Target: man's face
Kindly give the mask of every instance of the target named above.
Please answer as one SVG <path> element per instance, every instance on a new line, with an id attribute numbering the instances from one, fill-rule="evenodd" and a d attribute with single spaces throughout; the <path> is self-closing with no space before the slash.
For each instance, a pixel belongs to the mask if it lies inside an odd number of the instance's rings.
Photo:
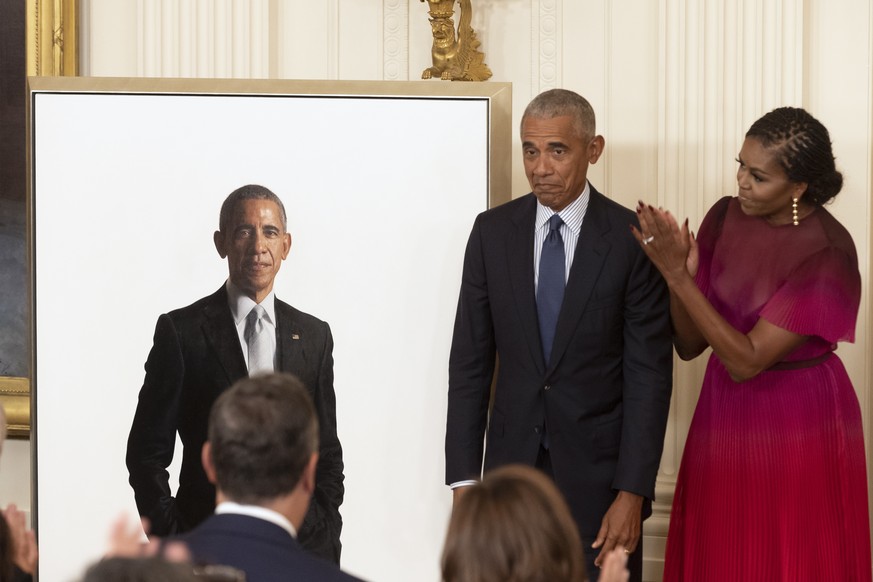
<path id="1" fill-rule="evenodd" d="M 227 223 L 225 232 L 218 231 L 214 232 L 214 242 L 219 255 L 228 260 L 229 275 L 230 281 L 253 300 L 260 303 L 272 289 L 274 280 L 282 262 L 288 255 L 291 245 L 291 236 L 282 228 L 281 213 L 278 206 L 270 200 L 256 199 L 242 201 L 237 204 Z"/>
<path id="2" fill-rule="evenodd" d="M 558 212 L 577 199 L 586 186 L 588 165 L 596 162 L 603 150 L 604 142 L 601 136 L 592 137 L 580 136 L 571 116 L 559 116 L 552 118 L 529 117 L 523 121 L 521 138 L 525 171 L 532 190 L 540 203 Z"/>

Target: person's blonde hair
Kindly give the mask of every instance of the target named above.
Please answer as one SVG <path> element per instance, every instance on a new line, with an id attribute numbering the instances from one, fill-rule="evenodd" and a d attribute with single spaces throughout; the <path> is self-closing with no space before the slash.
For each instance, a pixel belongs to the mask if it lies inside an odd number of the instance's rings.
<path id="1" fill-rule="evenodd" d="M 482 482 L 472 485 L 456 502 L 448 528 L 441 564 L 443 582 L 581 582 L 586 580 L 583 550 L 577 528 L 566 503 L 552 481 L 538 470 L 520 465 L 509 465 L 487 473 Z"/>

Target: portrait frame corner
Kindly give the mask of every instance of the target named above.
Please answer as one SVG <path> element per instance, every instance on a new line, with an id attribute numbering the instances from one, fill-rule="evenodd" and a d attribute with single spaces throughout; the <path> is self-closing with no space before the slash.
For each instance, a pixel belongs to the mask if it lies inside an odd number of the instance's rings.
<path id="1" fill-rule="evenodd" d="M 31 432 L 31 399 L 30 382 L 29 378 L 6 376 L 0 378 L 0 403 L 3 407 L 6 415 L 7 425 L 7 434 L 9 438 L 24 439 L 29 439 Z"/>

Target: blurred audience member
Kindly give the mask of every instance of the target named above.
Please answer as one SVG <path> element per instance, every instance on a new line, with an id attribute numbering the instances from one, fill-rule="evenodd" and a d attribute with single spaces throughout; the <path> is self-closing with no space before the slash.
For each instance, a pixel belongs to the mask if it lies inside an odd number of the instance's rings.
<path id="1" fill-rule="evenodd" d="M 195 574 L 190 564 L 174 562 L 156 556 L 150 557 L 129 557 L 112 557 L 101 560 L 90 567 L 85 573 L 81 582 L 200 582 Z"/>
<path id="2" fill-rule="evenodd" d="M 203 445 L 202 462 L 207 476 L 217 491 L 215 514 L 190 532 L 178 538 L 187 544 L 196 562 L 227 565 L 243 570 L 249 582 L 268 582 L 284 580 L 331 582 L 351 582 L 357 579 L 341 571 L 337 566 L 304 551 L 296 538 L 314 492 L 319 445 L 319 427 L 314 405 L 302 383 L 294 375 L 278 373 L 254 376 L 240 380 L 218 398 L 210 412 L 207 442 Z"/>
<path id="3" fill-rule="evenodd" d="M 234 568 L 223 566 L 212 566 L 196 567 L 192 564 L 187 546 L 181 542 L 164 542 L 156 537 L 149 538 L 148 542 L 143 542 L 143 531 L 148 532 L 149 528 L 148 520 L 142 519 L 142 527 L 137 524 L 131 526 L 126 516 L 122 515 L 113 525 L 110 531 L 108 552 L 102 560 L 92 565 L 86 572 L 81 582 L 148 582 L 160 580 L 175 582 L 247 582 L 244 573 Z"/>
<path id="4" fill-rule="evenodd" d="M 20 581 L 32 580 L 32 575 L 36 572 L 38 561 L 38 551 L 34 531 L 28 528 L 25 513 L 17 508 L 14 504 L 10 504 L 2 513 L 5 529 L 8 534 L 8 543 L 4 543 L 4 563 L 6 559 L 6 552 L 8 552 L 14 567 L 15 573 L 11 580 Z"/>
<path id="5" fill-rule="evenodd" d="M 482 481 L 469 487 L 467 493 L 456 501 L 448 528 L 442 560 L 442 577 L 444 582 L 582 582 L 586 579 L 584 554 L 577 528 L 566 503 L 552 481 L 538 470 L 522 465 L 508 465 L 487 473 Z M 600 582 L 621 582 L 629 579 L 625 566 L 627 558 L 620 549 L 607 555 L 600 577 Z"/>
<path id="6" fill-rule="evenodd" d="M 246 576 L 240 571 L 226 566 L 209 566 L 202 568 L 195 568 L 190 563 L 179 562 L 156 556 L 146 557 L 118 556 L 104 559 L 96 563 L 89 568 L 80 582 L 246 582 Z"/>
<path id="7" fill-rule="evenodd" d="M 4 519 L 0 519 L 0 580 L 15 580 L 15 571 L 13 543 L 10 530 L 8 525 Z"/>
<path id="8" fill-rule="evenodd" d="M 15 504 L 10 504 L 3 512 L 0 521 L 0 580 L 11 580 L 15 582 L 22 582 L 31 580 L 36 570 L 38 561 L 38 552 L 34 532 L 27 527 L 27 522 L 25 513 L 18 509 Z M 7 422 L 4 408 L 0 405 L 0 451 L 1 453 L 7 434 Z"/>

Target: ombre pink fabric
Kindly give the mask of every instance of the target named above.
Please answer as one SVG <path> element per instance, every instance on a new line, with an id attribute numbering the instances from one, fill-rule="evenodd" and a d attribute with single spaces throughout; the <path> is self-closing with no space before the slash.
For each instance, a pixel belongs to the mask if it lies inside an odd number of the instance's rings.
<path id="1" fill-rule="evenodd" d="M 740 384 L 730 378 L 718 357 L 712 354 L 708 365 L 681 464 L 668 533 L 664 579 L 668 582 L 872 580 L 864 443 L 859 402 L 841 361 L 835 353 L 822 364 L 790 370 L 766 371 Z M 702 261 L 696 282 L 721 315 L 741 332 L 748 332 L 759 318 L 810 338 L 784 361 L 810 360 L 834 350 L 838 341 L 852 341 L 861 292 L 855 247 L 849 234 L 824 208 L 818 208 L 798 225 L 773 226 L 760 218 L 745 216 L 735 198 L 723 198 L 709 212 L 698 233 Z"/>

